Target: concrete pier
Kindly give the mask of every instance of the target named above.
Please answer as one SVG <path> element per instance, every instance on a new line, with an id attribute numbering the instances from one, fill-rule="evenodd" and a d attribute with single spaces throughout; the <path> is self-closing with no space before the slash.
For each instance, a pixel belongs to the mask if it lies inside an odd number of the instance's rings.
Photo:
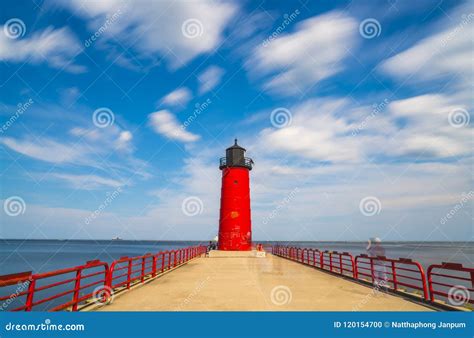
<path id="1" fill-rule="evenodd" d="M 101 307 L 98 311 L 430 311 L 430 309 L 401 297 L 376 292 L 371 288 L 267 253 L 266 258 L 248 257 L 235 257 L 197 258 L 177 269 L 140 287 L 116 296 L 111 304 Z"/>

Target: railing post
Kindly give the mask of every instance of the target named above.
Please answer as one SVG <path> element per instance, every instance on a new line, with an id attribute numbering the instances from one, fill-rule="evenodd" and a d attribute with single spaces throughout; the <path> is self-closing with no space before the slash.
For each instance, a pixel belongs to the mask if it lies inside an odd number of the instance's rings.
<path id="1" fill-rule="evenodd" d="M 82 269 L 78 269 L 76 273 L 75 282 L 74 288 L 73 299 L 72 311 L 77 311 L 78 305 L 78 300 L 79 296 L 80 288 L 81 277 Z"/>
<path id="2" fill-rule="evenodd" d="M 395 291 L 399 290 L 398 289 L 398 285 L 396 271 L 395 263 L 392 259 L 391 264 L 392 272 L 393 286 Z"/>
<path id="3" fill-rule="evenodd" d="M 144 256 L 142 257 L 141 272 L 141 280 L 142 284 L 144 282 L 145 272 L 145 268 L 146 256 Z"/>
<path id="4" fill-rule="evenodd" d="M 164 271 L 165 263 L 165 254 L 163 253 L 161 253 L 162 262 L 161 263 L 161 273 L 165 272 Z"/>
<path id="5" fill-rule="evenodd" d="M 31 311 L 33 306 L 34 292 L 35 291 L 36 279 L 30 277 L 31 279 L 29 283 L 28 290 L 28 292 L 25 307 L 25 311 Z"/>
<path id="6" fill-rule="evenodd" d="M 128 258 L 129 259 L 128 261 L 127 278 L 127 289 L 130 289 L 131 281 L 132 265 L 132 259 Z"/>
<path id="7" fill-rule="evenodd" d="M 156 255 L 153 255 L 152 258 L 152 277 L 155 277 L 156 275 L 157 266 L 157 262 Z"/>
<path id="8" fill-rule="evenodd" d="M 332 252 L 329 252 L 329 259 L 330 271 L 333 272 Z"/>
<path id="9" fill-rule="evenodd" d="M 339 254 L 340 271 L 341 276 L 343 273 L 343 267 L 342 254 Z"/>
<path id="10" fill-rule="evenodd" d="M 373 257 L 369 257 L 370 261 L 370 268 L 371 272 L 372 284 L 374 284 L 375 278 L 374 272 L 374 268 Z"/>
<path id="11" fill-rule="evenodd" d="M 177 265 L 177 251 L 174 251 L 174 260 L 173 265 L 174 263 L 173 267 L 176 267 Z"/>

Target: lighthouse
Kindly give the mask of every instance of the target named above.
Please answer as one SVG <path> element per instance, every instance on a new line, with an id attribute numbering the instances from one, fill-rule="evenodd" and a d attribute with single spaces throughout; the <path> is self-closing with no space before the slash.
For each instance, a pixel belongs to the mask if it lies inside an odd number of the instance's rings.
<path id="1" fill-rule="evenodd" d="M 221 203 L 220 208 L 219 233 L 218 242 L 218 249 L 225 251 L 247 251 L 251 250 L 252 237 L 251 224 L 250 190 L 249 181 L 249 172 L 252 170 L 253 160 L 244 156 L 247 150 L 237 144 L 236 138 L 234 145 L 226 149 L 226 156 L 220 159 L 220 169 L 222 173 Z"/>

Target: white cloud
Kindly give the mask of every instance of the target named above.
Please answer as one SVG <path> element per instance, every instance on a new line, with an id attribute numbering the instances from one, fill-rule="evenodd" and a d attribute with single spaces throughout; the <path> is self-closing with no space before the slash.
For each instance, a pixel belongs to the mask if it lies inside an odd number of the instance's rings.
<path id="1" fill-rule="evenodd" d="M 54 68 L 64 69 L 72 73 L 80 73 L 85 71 L 85 67 L 72 63 L 74 57 L 83 50 L 80 45 L 68 28 L 54 29 L 50 27 L 40 32 L 36 32 L 30 38 L 14 39 L 10 39 L 4 34 L 0 34 L 0 60 L 11 62 L 28 62 L 34 64 L 45 63 Z M 3 31 L 3 27 L 0 27 L 0 31 Z"/>
<path id="2" fill-rule="evenodd" d="M 211 52 L 220 45 L 223 38 L 223 32 L 229 22 L 237 12 L 237 6 L 232 3 L 208 0 L 187 2 L 167 0 L 163 1 L 129 1 L 115 0 L 95 2 L 77 0 L 71 1 L 58 0 L 57 2 L 63 6 L 88 19 L 90 31 L 97 31 L 111 17 L 115 15 L 117 19 L 105 29 L 99 39 L 107 39 L 111 41 L 115 38 L 121 41 L 128 47 L 132 47 L 140 53 L 148 55 L 157 53 L 164 56 L 173 68 L 182 66 L 198 55 Z M 196 23 L 197 35 L 191 38 L 185 36 L 182 31 L 183 23 L 192 18 Z"/>
<path id="3" fill-rule="evenodd" d="M 391 115 L 395 118 L 401 117 L 406 119 L 406 126 L 391 136 L 390 141 L 392 145 L 392 153 L 404 155 L 409 154 L 426 157 L 444 157 L 468 155 L 472 150 L 472 131 L 469 127 L 461 128 L 454 128 L 449 122 L 449 118 L 450 112 L 460 107 L 453 99 L 446 95 L 440 94 L 428 94 L 395 101 L 388 106 Z"/>
<path id="4" fill-rule="evenodd" d="M 260 142 L 262 146 L 271 145 L 270 149 L 274 149 L 278 152 L 286 152 L 291 155 L 314 160 L 340 162 L 348 161 L 352 162 L 361 160 L 364 155 L 364 144 L 370 140 L 374 140 L 374 137 L 361 136 L 356 138 L 351 135 L 353 128 L 347 117 L 341 116 L 341 111 L 348 111 L 348 100 L 328 99 L 326 100 L 309 100 L 301 104 L 290 109 L 292 116 L 292 121 L 290 125 L 281 129 L 275 128 L 267 128 L 262 131 L 260 135 Z"/>
<path id="5" fill-rule="evenodd" d="M 396 158 L 406 156 L 422 159 L 438 159 L 456 156 L 469 156 L 472 148 L 472 131 L 469 127 L 455 128 L 449 123 L 449 114 L 456 106 L 455 101 L 446 95 L 439 94 L 435 95 L 424 95 L 388 103 L 386 109 L 376 112 L 370 106 L 353 107 L 348 100 L 330 98 L 306 101 L 289 109 L 292 116 L 291 124 L 283 128 L 268 127 L 260 132 L 259 147 L 268 148 L 279 153 L 285 152 L 289 156 L 336 163 L 355 162 L 364 162 L 368 158 L 380 156 Z"/>
<path id="6" fill-rule="evenodd" d="M 53 173 L 51 174 L 49 173 L 44 175 L 50 178 L 54 178 L 62 180 L 67 182 L 71 186 L 76 189 L 87 190 L 92 190 L 110 187 L 117 188 L 123 186 L 124 182 L 114 179 L 100 176 L 96 175 L 77 175 L 73 174 Z"/>
<path id="7" fill-rule="evenodd" d="M 215 66 L 211 66 L 202 73 L 198 76 L 199 83 L 200 81 L 199 94 L 201 95 L 213 89 L 219 84 L 224 73 L 224 71 L 222 68 Z"/>
<path id="8" fill-rule="evenodd" d="M 179 105 L 183 107 L 185 107 L 188 102 L 192 99 L 192 94 L 190 90 L 185 87 L 181 87 L 171 92 L 161 99 L 161 104 L 163 104 L 171 106 L 175 106 Z"/>
<path id="9" fill-rule="evenodd" d="M 132 180 L 137 177 L 146 179 L 150 177 L 147 164 L 133 155 L 134 149 L 132 144 L 133 136 L 131 132 L 114 125 L 101 129 L 83 124 L 70 129 L 67 134 L 62 137 L 36 136 L 32 133 L 26 137 L 0 137 L 0 144 L 13 151 L 36 160 L 53 164 L 51 170 L 57 167 L 63 171 L 59 174 L 52 173 L 43 175 L 46 179 L 49 176 L 66 180 L 69 173 L 64 173 L 64 169 L 73 167 L 82 169 L 80 176 L 85 172 L 89 175 L 80 178 L 89 177 L 97 187 L 112 186 L 112 182 L 98 179 L 94 172 L 100 172 L 112 177 L 123 177 L 122 181 Z M 64 119 L 59 124 L 56 128 L 64 129 Z M 85 182 L 83 189 L 90 189 Z"/>
<path id="10" fill-rule="evenodd" d="M 472 32 L 474 28 L 474 21 L 471 16 L 469 20 L 461 18 L 461 15 L 455 15 L 449 19 L 450 25 L 442 31 L 422 40 L 406 50 L 394 56 L 383 62 L 381 66 L 383 71 L 400 80 L 405 80 L 408 76 L 410 82 L 416 83 L 422 81 L 438 79 L 443 77 L 456 75 L 462 82 L 470 82 L 473 76 L 472 55 Z M 463 13 L 471 13 L 470 8 Z"/>
<path id="11" fill-rule="evenodd" d="M 199 135 L 196 135 L 185 130 L 179 123 L 175 116 L 167 110 L 160 110 L 149 115 L 149 122 L 154 131 L 158 133 L 163 135 L 168 138 L 184 142 L 192 142 L 196 141 L 200 138 Z"/>
<path id="12" fill-rule="evenodd" d="M 381 63 L 381 70 L 398 80 L 404 85 L 420 87 L 421 82 L 430 82 L 430 88 L 435 85 L 440 88 L 439 92 L 420 95 L 393 102 L 388 107 L 393 117 L 406 119 L 406 127 L 401 129 L 391 140 L 395 153 L 435 157 L 465 156 L 472 153 L 472 127 L 468 124 L 461 128 L 455 128 L 449 124 L 450 115 L 458 110 L 463 111 L 463 118 L 469 121 L 473 106 L 472 97 L 472 77 L 474 77 L 472 59 L 472 32 L 474 28 L 474 18 L 469 5 L 461 5 L 449 13 L 448 19 L 441 20 L 438 24 L 441 29 L 418 42 L 406 50 L 386 60 Z"/>
<path id="13" fill-rule="evenodd" d="M 47 138 L 26 139 L 20 140 L 8 137 L 0 138 L 0 143 L 19 153 L 35 159 L 58 164 L 65 163 L 78 163 L 85 164 L 86 161 L 85 154 L 87 150 L 83 145 L 65 144 L 64 142 L 60 142 Z"/>
<path id="14" fill-rule="evenodd" d="M 335 74 L 342 70 L 344 58 L 349 55 L 348 51 L 354 46 L 357 32 L 357 23 L 354 19 L 339 12 L 332 12 L 308 19 L 297 24 L 295 32 L 281 36 L 267 44 L 262 44 L 255 48 L 248 61 L 248 68 L 252 71 L 257 70 L 259 73 L 272 76 L 265 84 L 265 88 L 282 94 L 298 94 L 304 92 L 318 82 Z"/>

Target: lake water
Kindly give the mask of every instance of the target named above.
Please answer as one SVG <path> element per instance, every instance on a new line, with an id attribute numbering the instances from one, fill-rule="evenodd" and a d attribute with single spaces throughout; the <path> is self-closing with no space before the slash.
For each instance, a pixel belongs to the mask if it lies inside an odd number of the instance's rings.
<path id="1" fill-rule="evenodd" d="M 52 240 L 0 240 L 0 275 L 24 271 L 43 272 L 80 265 L 89 260 L 99 259 L 109 263 L 123 256 L 133 257 L 145 254 L 196 245 L 206 245 L 208 242 L 191 241 L 187 242 L 181 241 L 138 241 L 120 240 L 116 241 L 104 240 L 74 240 L 70 241 Z M 382 244 L 386 252 L 386 256 L 392 258 L 411 258 L 420 262 L 425 268 L 432 263 L 451 262 L 461 263 L 469 267 L 474 267 L 474 247 L 473 242 L 387 242 Z M 332 250 L 341 252 L 346 251 L 354 255 L 366 253 L 366 242 L 274 242 L 283 245 L 317 248 L 321 250 Z"/>
<path id="2" fill-rule="evenodd" d="M 0 275 L 28 271 L 35 273 L 44 272 L 81 265 L 90 260 L 99 259 L 108 263 L 123 256 L 135 256 L 191 246 L 206 245 L 208 242 L 190 241 L 160 241 L 96 240 L 75 240 L 71 241 L 51 240 L 0 240 Z M 388 258 L 410 258 L 421 263 L 425 270 L 431 264 L 446 262 L 462 263 L 465 267 L 474 267 L 474 249 L 473 242 L 456 243 L 440 242 L 387 242 L 382 244 Z M 310 247 L 318 249 L 352 253 L 354 256 L 365 252 L 367 243 L 359 242 L 261 242 L 267 245 L 276 244 L 303 247 Z M 70 294 L 55 301 L 39 305 L 35 310 L 48 310 L 55 304 L 62 304 L 70 299 Z M 65 286 L 43 291 L 43 297 L 60 292 L 60 288 L 71 290 L 72 285 Z M 24 300 L 16 298 L 14 304 L 9 304 L 8 308 L 12 308 L 15 304 L 19 306 L 23 304 Z M 5 292 L 14 292 L 14 285 L 10 290 L 0 289 L 0 296 L 10 294 Z M 61 277 L 68 278 L 73 276 Z"/>

